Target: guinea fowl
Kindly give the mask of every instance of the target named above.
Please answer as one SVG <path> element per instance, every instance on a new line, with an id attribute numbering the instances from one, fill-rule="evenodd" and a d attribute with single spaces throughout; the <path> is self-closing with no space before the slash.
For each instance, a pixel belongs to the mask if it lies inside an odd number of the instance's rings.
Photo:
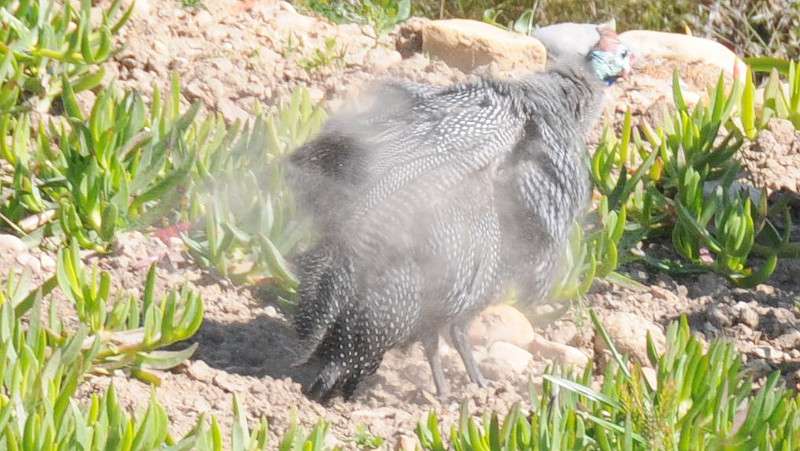
<path id="1" fill-rule="evenodd" d="M 319 241 L 294 261 L 301 281 L 295 327 L 303 346 L 297 365 L 317 356 L 324 366 L 306 392 L 310 398 L 325 402 L 340 392 L 348 400 L 361 380 L 378 370 L 386 350 L 422 341 L 439 397 L 449 394 L 439 354 L 440 332 L 449 334 L 472 382 L 486 386 L 467 341 L 465 329 L 471 319 L 500 295 L 500 289 L 512 283 L 523 302 L 537 302 L 547 295 L 557 277 L 557 261 L 567 242 L 569 228 L 587 206 L 590 188 L 583 137 L 598 118 L 605 87 L 630 70 L 628 52 L 611 32 L 602 34 L 587 56 L 563 58 L 546 71 L 517 80 L 483 80 L 440 88 L 396 81 L 380 85 L 366 107 L 334 116 L 314 139 L 291 154 L 288 171 L 300 204 L 314 220 Z"/>

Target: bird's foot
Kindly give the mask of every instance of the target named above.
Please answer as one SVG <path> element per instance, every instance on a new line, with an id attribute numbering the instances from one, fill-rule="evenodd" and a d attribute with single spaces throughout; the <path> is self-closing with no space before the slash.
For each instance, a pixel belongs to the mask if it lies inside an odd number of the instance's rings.
<path id="1" fill-rule="evenodd" d="M 304 390 L 304 394 L 310 399 L 318 402 L 323 405 L 328 405 L 333 397 L 338 386 L 343 373 L 340 365 L 330 363 L 325 366 L 314 381 L 308 388 Z"/>
<path id="2" fill-rule="evenodd" d="M 473 354 L 472 349 L 467 340 L 463 324 L 451 324 L 450 334 L 453 343 L 463 362 L 469 377 L 470 381 L 474 383 L 481 388 L 485 388 L 489 385 L 486 380 L 482 375 Z"/>

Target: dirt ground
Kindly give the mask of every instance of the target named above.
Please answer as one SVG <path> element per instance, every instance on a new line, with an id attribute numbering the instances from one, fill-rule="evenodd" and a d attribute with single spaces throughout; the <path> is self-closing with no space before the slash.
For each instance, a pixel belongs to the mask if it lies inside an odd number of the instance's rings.
<path id="1" fill-rule="evenodd" d="M 515 402 L 528 400 L 529 385 L 535 386 L 547 362 L 535 359 L 524 372 L 493 370 L 490 387 L 483 389 L 470 385 L 457 354 L 448 348 L 444 359 L 445 371 L 459 397 L 441 402 L 434 397 L 430 371 L 419 347 L 388 353 L 378 373 L 361 386 L 353 402 L 334 401 L 328 409 L 305 399 L 299 388 L 313 376 L 315 368 L 289 368 L 297 344 L 284 313 L 253 290 L 218 281 L 191 264 L 178 246 L 167 246 L 154 237 L 137 232 L 125 234 L 121 251 L 98 261 L 124 289 L 140 291 L 150 261 L 159 261 L 159 291 L 188 281 L 205 298 L 206 314 L 203 326 L 191 342 L 199 342 L 199 348 L 188 364 L 162 374 L 163 384 L 154 391 L 170 416 L 175 437 L 191 429 L 199 414 L 215 414 L 226 429 L 232 421 L 232 393 L 238 393 L 253 419 L 263 416 L 269 420 L 272 437 L 286 427 L 294 414 L 307 429 L 319 418 L 326 418 L 345 447 L 357 448 L 350 440 L 362 423 L 393 448 L 399 443 L 413 443 L 416 423 L 433 409 L 448 423 L 457 419 L 459 402 L 466 398 L 475 413 L 490 409 L 505 411 Z M 442 84 L 464 79 L 466 75 L 413 51 L 413 42 L 399 32 L 377 38 L 369 29 L 355 25 L 335 25 L 298 14 L 289 4 L 267 0 L 203 0 L 201 7 L 186 7 L 176 0 L 138 0 L 135 15 L 119 39 L 127 45 L 108 68 L 120 86 L 152 92 L 153 83 L 167 89 L 170 71 L 180 73 L 187 103 L 198 98 L 230 120 L 247 118 L 257 102 L 271 107 L 298 85 L 309 86 L 313 98 L 326 100 L 329 110 L 369 80 L 386 75 Z M 800 298 L 800 262 L 783 260 L 771 281 L 752 290 L 738 289 L 713 274 L 677 279 L 635 265 L 625 270 L 648 288 L 638 292 L 599 282 L 584 303 L 605 316 L 624 311 L 662 327 L 686 313 L 695 331 L 706 340 L 727 336 L 743 351 L 756 379 L 777 368 L 790 384 L 800 383 L 800 315 L 795 304 Z M 596 355 L 593 334 L 584 308 L 576 308 L 550 324 L 536 325 L 536 331 L 553 341 L 576 347 L 591 357 Z M 639 78 L 613 89 L 609 115 L 615 120 L 632 103 L 637 116 L 649 116 L 660 99 L 669 94 L 669 86 L 653 94 L 651 79 Z M 112 377 L 90 377 L 81 388 L 82 397 L 104 388 L 113 380 L 121 401 L 133 407 L 141 406 L 152 388 L 122 374 Z M 36 251 L 41 280 L 52 269 L 51 258 Z M 401 55 L 394 47 L 399 35 L 406 44 Z M 324 51 L 326 38 L 334 50 Z"/>

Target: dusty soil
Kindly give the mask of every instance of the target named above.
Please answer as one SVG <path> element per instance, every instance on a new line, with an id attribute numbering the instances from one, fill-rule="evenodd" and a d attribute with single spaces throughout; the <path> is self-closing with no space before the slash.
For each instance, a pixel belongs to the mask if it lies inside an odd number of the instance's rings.
<path id="1" fill-rule="evenodd" d="M 284 313 L 253 290 L 217 280 L 188 261 L 179 245 L 167 246 L 153 236 L 137 232 L 124 234 L 120 251 L 96 262 L 110 271 L 120 288 L 140 292 L 149 263 L 159 261 L 159 292 L 187 282 L 203 295 L 207 315 L 200 331 L 191 341 L 201 344 L 189 363 L 161 375 L 163 383 L 154 392 L 167 409 L 176 437 L 189 430 L 200 413 L 215 414 L 226 428 L 230 426 L 232 393 L 238 393 L 253 419 L 263 416 L 269 420 L 272 434 L 285 428 L 294 414 L 308 428 L 319 418 L 326 418 L 341 441 L 352 437 L 357 426 L 365 423 L 373 434 L 386 438 L 388 446 L 413 442 L 413 428 L 432 408 L 448 423 L 457 419 L 459 402 L 466 399 L 475 412 L 492 409 L 506 410 L 513 402 L 527 400 L 530 383 L 535 386 L 547 362 L 536 360 L 519 374 L 499 368 L 486 372 L 496 377 L 485 390 L 468 384 L 461 362 L 450 348 L 445 355 L 445 372 L 459 396 L 441 402 L 434 397 L 430 371 L 419 347 L 389 353 L 378 373 L 361 386 L 353 402 L 335 401 L 328 409 L 309 401 L 301 394 L 300 387 L 314 375 L 315 368 L 289 368 L 297 344 Z M 336 25 L 298 14 L 290 5 L 269 0 L 205 0 L 199 8 L 183 7 L 179 1 L 138 0 L 137 11 L 121 37 L 126 47 L 109 66 L 119 85 L 150 93 L 154 84 L 166 90 L 171 70 L 180 73 L 187 103 L 197 99 L 229 120 L 248 118 L 257 102 L 270 107 L 299 85 L 309 86 L 314 98 L 324 100 L 331 110 L 367 81 L 387 75 L 442 84 L 464 79 L 468 76 L 414 51 L 414 32 L 404 31 L 377 38 L 368 28 L 352 25 Z M 790 384 L 800 383 L 800 314 L 795 304 L 800 295 L 799 262 L 784 260 L 771 281 L 752 290 L 742 290 L 713 275 L 676 279 L 635 265 L 625 270 L 648 288 L 638 292 L 599 282 L 585 301 L 603 316 L 624 311 L 663 326 L 686 313 L 695 331 L 707 341 L 720 336 L 733 340 L 746 357 L 756 379 L 773 369 L 781 370 Z M 618 119 L 628 105 L 645 118 L 669 91 L 669 84 L 653 93 L 653 73 L 613 89 L 608 118 Z M 536 330 L 553 341 L 574 346 L 592 357 L 598 355 L 585 309 L 577 308 L 551 324 L 536 325 Z M 141 406 L 152 388 L 121 373 L 112 377 L 90 377 L 81 388 L 82 397 L 106 387 L 112 379 L 122 402 L 133 407 Z M 11 258 L 0 258 L 0 274 L 16 264 L 32 266 L 41 281 L 53 267 L 52 254 L 35 251 Z M 330 37 L 334 50 L 316 60 L 312 59 Z M 395 44 L 398 38 L 403 42 L 398 52 Z M 543 314 L 554 307 L 542 306 Z"/>

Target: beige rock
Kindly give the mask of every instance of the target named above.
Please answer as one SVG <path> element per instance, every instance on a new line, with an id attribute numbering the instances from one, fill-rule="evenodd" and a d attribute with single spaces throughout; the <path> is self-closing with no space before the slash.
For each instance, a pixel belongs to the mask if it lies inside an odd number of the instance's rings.
<path id="1" fill-rule="evenodd" d="M 482 22 L 462 19 L 452 19 L 427 22 L 422 31 L 422 50 L 442 60 L 452 67 L 469 72 L 481 66 L 496 64 L 498 70 L 510 75 L 544 69 L 546 59 L 546 49 L 538 40 L 532 37 L 510 32 Z"/>
<path id="2" fill-rule="evenodd" d="M 564 366 L 570 366 L 581 369 L 585 368 L 589 361 L 589 357 L 579 349 L 560 343 L 550 341 L 540 336 L 536 335 L 529 345 L 528 350 L 536 357 L 554 361 Z"/>
<path id="3" fill-rule="evenodd" d="M 650 60 L 657 57 L 662 57 L 689 62 L 698 61 L 718 67 L 732 77 L 736 74 L 744 76 L 746 68 L 745 63 L 729 49 L 716 41 L 684 34 L 644 30 L 630 30 L 619 35 L 621 41 L 633 51 L 637 59 Z"/>
<path id="4" fill-rule="evenodd" d="M 746 303 L 740 302 L 734 306 L 738 313 L 738 320 L 749 327 L 754 329 L 758 327 L 760 320 L 759 314 L 755 310 L 755 309 Z"/>
<path id="5" fill-rule="evenodd" d="M 47 210 L 47 211 L 29 216 L 21 220 L 18 224 L 21 229 L 26 232 L 31 232 L 43 225 L 49 222 L 54 218 L 56 214 L 56 210 Z"/>
<path id="6" fill-rule="evenodd" d="M 469 340 L 474 345 L 489 346 L 498 341 L 502 341 L 513 344 L 521 348 L 526 348 L 535 336 L 533 328 L 527 318 L 518 310 L 510 305 L 502 304 L 488 306 L 471 324 L 468 331 Z"/>
<path id="7" fill-rule="evenodd" d="M 26 253 L 23 253 L 16 256 L 16 262 L 20 265 L 29 268 L 32 272 L 37 273 L 41 272 L 41 264 L 38 258 L 30 254 Z"/>
<path id="8" fill-rule="evenodd" d="M 395 449 L 403 451 L 415 451 L 417 448 L 417 439 L 413 437 L 406 435 L 399 435 L 396 440 Z"/>
<path id="9" fill-rule="evenodd" d="M 13 235 L 5 234 L 0 234 L 0 251 L 8 251 L 12 253 L 20 253 L 25 251 L 26 247 L 22 240 L 17 237 Z"/>
<path id="10" fill-rule="evenodd" d="M 800 330 L 795 329 L 788 332 L 778 337 L 775 341 L 776 344 L 785 350 L 794 350 L 800 346 Z"/>
<path id="11" fill-rule="evenodd" d="M 614 312 L 603 317 L 601 321 L 618 351 L 643 365 L 649 365 L 647 354 L 647 334 L 649 331 L 658 353 L 664 352 L 666 339 L 661 327 L 650 321 L 631 313 L 623 312 Z M 595 349 L 601 352 L 607 352 L 607 347 L 601 335 L 597 334 L 595 338 Z"/>
<path id="12" fill-rule="evenodd" d="M 188 367 L 188 373 L 191 378 L 197 381 L 202 381 L 204 382 L 212 380 L 214 376 L 212 369 L 202 360 L 197 360 L 192 362 Z"/>
<path id="13" fill-rule="evenodd" d="M 506 370 L 510 370 L 517 373 L 524 371 L 533 360 L 532 354 L 524 349 L 509 343 L 503 342 L 495 342 L 489 347 L 487 360 Z"/>
<path id="14" fill-rule="evenodd" d="M 56 266 L 56 262 L 54 258 L 47 254 L 42 254 L 40 257 L 40 263 L 43 270 L 47 271 L 51 271 L 55 270 Z"/>

